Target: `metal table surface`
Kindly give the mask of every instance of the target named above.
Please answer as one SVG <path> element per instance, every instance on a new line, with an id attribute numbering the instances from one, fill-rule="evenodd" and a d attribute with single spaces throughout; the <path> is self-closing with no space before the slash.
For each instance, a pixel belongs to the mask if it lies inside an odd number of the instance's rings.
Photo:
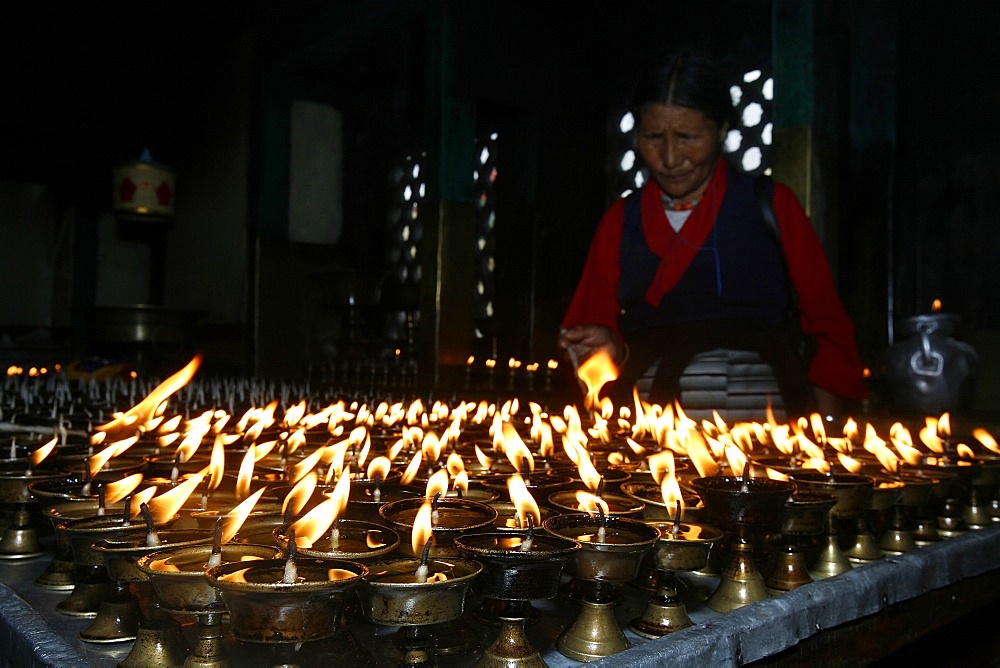
<path id="1" fill-rule="evenodd" d="M 609 666 L 712 665 L 740 665 L 777 654 L 821 632 L 879 612 L 899 602 L 917 598 L 935 590 L 1000 569 L 1000 526 L 959 536 L 900 556 L 888 557 L 725 614 L 714 613 L 700 601 L 715 588 L 716 579 L 684 575 L 689 591 L 687 607 L 695 626 L 656 640 L 646 640 L 626 630 L 626 637 L 634 644 L 630 649 L 594 663 Z M 68 593 L 40 590 L 32 581 L 47 566 L 50 556 L 24 560 L 8 560 L 0 563 L 0 665 L 23 666 L 114 666 L 127 655 L 132 643 L 97 645 L 81 642 L 77 635 L 91 620 L 69 617 L 54 608 Z M 541 613 L 538 622 L 528 627 L 527 635 L 549 666 L 578 665 L 554 650 L 554 639 L 572 620 L 573 606 L 554 600 L 534 603 Z M 379 666 L 396 665 L 391 656 L 393 629 L 377 627 L 357 617 L 351 622 L 354 633 L 376 657 Z M 622 628 L 642 611 L 650 593 L 628 586 L 624 600 L 615 610 Z M 225 645 L 235 665 L 268 665 L 265 651 L 230 640 Z M 470 613 L 463 620 L 483 638 L 484 647 L 493 641 L 497 630 L 477 622 Z M 438 662 L 442 667 L 471 665 L 477 655 L 442 657 Z M 193 626 L 184 627 L 189 640 L 193 640 Z"/>

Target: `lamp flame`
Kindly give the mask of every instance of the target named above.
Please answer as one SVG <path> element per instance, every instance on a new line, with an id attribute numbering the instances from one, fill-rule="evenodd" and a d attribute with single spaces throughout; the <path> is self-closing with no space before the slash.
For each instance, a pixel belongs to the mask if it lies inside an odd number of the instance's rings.
<path id="1" fill-rule="evenodd" d="M 225 467 L 225 453 L 223 445 L 223 440 L 219 434 L 214 440 L 211 453 L 209 467 L 209 480 L 207 486 L 208 490 L 213 490 L 217 489 L 223 478 Z"/>
<path id="2" fill-rule="evenodd" d="M 585 491 L 579 490 L 575 494 L 579 509 L 593 516 L 598 515 L 599 511 L 598 509 L 602 510 L 606 517 L 609 513 L 609 507 L 606 501 L 600 497 Z"/>
<path id="3" fill-rule="evenodd" d="M 838 458 L 841 464 L 848 472 L 856 474 L 861 472 L 863 468 L 863 464 L 862 462 L 843 453 L 838 453 Z"/>
<path id="4" fill-rule="evenodd" d="M 519 473 L 523 473 L 526 466 L 529 473 L 534 471 L 534 460 L 530 451 L 514 427 L 510 422 L 504 422 L 502 427 L 503 441 L 503 449 L 506 455 L 515 468 Z"/>
<path id="5" fill-rule="evenodd" d="M 317 485 L 318 480 L 318 476 L 315 471 L 311 471 L 294 485 L 284 500 L 282 506 L 282 511 L 283 515 L 289 513 L 292 515 L 298 515 L 311 497 Z"/>
<path id="6" fill-rule="evenodd" d="M 367 471 L 367 478 L 372 479 L 385 480 L 391 468 L 391 462 L 386 456 L 380 456 L 373 459 L 369 464 Z"/>
<path id="7" fill-rule="evenodd" d="M 584 405 L 589 410 L 598 406 L 600 391 L 606 383 L 613 381 L 618 378 L 618 371 L 607 352 L 601 349 L 582 362 L 577 370 L 577 376 L 586 388 L 586 395 L 584 399 Z"/>
<path id="8" fill-rule="evenodd" d="M 647 460 L 652 478 L 658 484 L 662 483 L 667 475 L 673 475 L 675 468 L 674 453 L 669 450 L 664 450 L 649 456 Z"/>
<path id="9" fill-rule="evenodd" d="M 515 507 L 520 527 L 527 527 L 527 515 L 530 513 L 533 517 L 535 526 L 541 526 L 541 515 L 539 507 L 527 487 L 521 475 L 514 473 L 508 480 L 507 486 L 512 503 Z"/>
<path id="10" fill-rule="evenodd" d="M 433 534 L 432 521 L 432 502 L 426 499 L 415 516 L 413 527 L 411 533 L 411 546 L 414 554 L 420 556 L 428 540 L 432 538 Z"/>
<path id="11" fill-rule="evenodd" d="M 223 522 L 221 539 L 221 543 L 225 544 L 232 540 L 243 524 L 266 489 L 266 487 L 263 487 L 247 498 L 229 512 Z"/>
<path id="12" fill-rule="evenodd" d="M 178 390 L 189 382 L 200 366 L 202 359 L 202 355 L 197 353 L 185 367 L 168 378 L 159 385 L 144 399 L 128 411 L 106 424 L 96 427 L 98 431 L 108 432 L 131 428 L 132 425 L 145 423 L 155 415 L 160 405 Z"/>
<path id="13" fill-rule="evenodd" d="M 696 437 L 697 432 L 694 432 L 688 441 L 687 446 L 687 453 L 691 462 L 695 467 L 701 477 L 710 477 L 716 475 L 720 468 L 712 456 L 705 441 L 700 437 Z"/>
<path id="14" fill-rule="evenodd" d="M 241 463 L 237 477 L 236 487 L 235 491 L 237 499 L 245 499 L 249 493 L 256 459 L 255 445 L 251 444 L 248 448 Z"/>
<path id="15" fill-rule="evenodd" d="M 319 504 L 294 523 L 291 528 L 294 529 L 296 546 L 309 549 L 333 524 L 346 506 L 349 498 L 350 484 L 350 469 L 349 465 L 341 475 L 334 489 L 330 494 L 328 498 Z"/>
<path id="16" fill-rule="evenodd" d="M 678 501 L 682 510 L 685 506 L 683 496 L 673 466 L 668 471 L 666 476 L 662 479 L 661 488 L 661 494 L 664 502 L 668 509 L 675 508 Z"/>
<path id="17" fill-rule="evenodd" d="M 55 448 L 58 441 L 58 437 L 54 436 L 51 441 L 33 451 L 31 455 L 31 462 L 33 466 L 39 465 Z"/>
<path id="18" fill-rule="evenodd" d="M 474 447 L 476 456 L 478 461 L 483 468 L 488 469 L 492 468 L 493 460 L 485 454 L 477 443 Z"/>
<path id="19" fill-rule="evenodd" d="M 154 524 L 162 524 L 178 513 L 193 492 L 205 477 L 204 472 L 200 472 L 191 476 L 170 490 L 152 498 L 147 504 L 154 519 Z"/>
<path id="20" fill-rule="evenodd" d="M 450 481 L 447 469 L 442 468 L 430 476 L 427 481 L 425 498 L 432 499 L 438 494 L 445 496 L 448 490 Z"/>
<path id="21" fill-rule="evenodd" d="M 105 504 L 113 504 L 119 502 L 135 490 L 143 479 L 143 473 L 135 473 L 120 480 L 104 484 L 105 496 Z"/>
<path id="22" fill-rule="evenodd" d="M 410 461 L 404 471 L 401 477 L 400 483 L 404 485 L 408 485 L 416 478 L 421 463 L 422 453 L 418 450 L 414 452 L 414 453 Z"/>
<path id="23" fill-rule="evenodd" d="M 975 439 L 990 451 L 996 454 L 1000 454 L 1000 448 L 996 440 L 990 432 L 983 428 L 974 428 L 971 433 Z"/>

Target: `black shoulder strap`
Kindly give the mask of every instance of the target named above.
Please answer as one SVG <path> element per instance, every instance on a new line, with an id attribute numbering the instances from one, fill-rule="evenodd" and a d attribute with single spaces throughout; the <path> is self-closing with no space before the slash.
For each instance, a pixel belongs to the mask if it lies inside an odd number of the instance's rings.
<path id="1" fill-rule="evenodd" d="M 789 298 L 789 306 L 797 315 L 798 309 L 798 296 L 791 278 L 787 260 L 781 241 L 781 233 L 772 205 L 774 186 L 773 180 L 765 175 L 758 175 L 754 180 L 754 189 L 765 224 L 777 243 L 783 266 Z"/>

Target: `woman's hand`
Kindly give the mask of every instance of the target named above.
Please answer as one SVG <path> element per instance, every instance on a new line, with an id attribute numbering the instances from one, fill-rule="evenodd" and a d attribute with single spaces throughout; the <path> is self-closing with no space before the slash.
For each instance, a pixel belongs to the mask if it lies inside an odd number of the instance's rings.
<path id="1" fill-rule="evenodd" d="M 575 367 L 581 362 L 600 350 L 604 350 L 619 368 L 624 364 L 626 358 L 625 347 L 619 340 L 615 332 L 606 326 L 595 324 L 577 325 L 569 330 L 561 330 L 558 343 L 560 347 L 567 352 Z"/>

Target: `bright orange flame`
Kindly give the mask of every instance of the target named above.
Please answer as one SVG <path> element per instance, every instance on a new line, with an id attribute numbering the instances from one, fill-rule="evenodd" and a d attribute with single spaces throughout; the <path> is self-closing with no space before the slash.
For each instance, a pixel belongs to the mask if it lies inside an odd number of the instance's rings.
<path id="1" fill-rule="evenodd" d="M 817 442 L 822 443 L 826 440 L 826 431 L 824 422 L 822 416 L 818 413 L 813 412 L 810 416 L 810 424 L 812 428 L 814 438 Z"/>
<path id="2" fill-rule="evenodd" d="M 701 438 L 692 438 L 688 441 L 687 448 L 687 454 L 701 477 L 710 477 L 717 474 L 720 468 L 712 456 L 705 441 Z"/>
<path id="3" fill-rule="evenodd" d="M 42 462 L 53 450 L 57 446 L 58 437 L 53 437 L 52 440 L 36 449 L 31 454 L 31 461 L 32 465 L 36 466 Z"/>
<path id="4" fill-rule="evenodd" d="M 942 307 L 942 303 L 940 299 L 935 298 L 932 302 L 931 308 L 932 312 L 939 312 Z"/>
<path id="5" fill-rule="evenodd" d="M 591 490 L 596 491 L 600 485 L 602 477 L 600 473 L 596 468 L 586 451 L 581 451 L 581 456 L 577 464 L 578 471 L 582 482 Z"/>
<path id="6" fill-rule="evenodd" d="M 798 441 L 798 437 L 789 437 L 786 431 L 781 431 L 776 433 L 772 431 L 772 442 L 781 453 L 789 457 L 795 454 Z"/>
<path id="7" fill-rule="evenodd" d="M 428 540 L 432 538 L 433 534 L 432 519 L 432 502 L 425 500 L 415 517 L 411 535 L 411 546 L 414 554 L 420 556 Z"/>
<path id="8" fill-rule="evenodd" d="M 189 382 L 201 364 L 202 357 L 199 353 L 182 369 L 165 380 L 158 386 L 142 401 L 125 413 L 106 424 L 96 427 L 97 430 L 108 432 L 130 427 L 135 424 L 143 424 L 156 414 L 157 408 L 175 392 Z"/>
<path id="9" fill-rule="evenodd" d="M 340 477 L 334 489 L 326 500 L 319 504 L 294 523 L 291 527 L 295 530 L 296 546 L 304 548 L 309 548 L 332 526 L 348 503 L 350 487 L 350 467 L 347 467 Z"/>
<path id="10" fill-rule="evenodd" d="M 237 477 L 236 487 L 235 491 L 237 499 L 245 499 L 249 493 L 253 477 L 253 473 L 255 462 L 255 445 L 251 444 L 248 448 L 241 463 Z"/>
<path id="11" fill-rule="evenodd" d="M 827 460 L 819 458 L 807 458 L 801 464 L 802 468 L 819 471 L 827 474 L 831 469 L 831 465 Z M 837 455 L 843 457 L 847 457 L 848 460 L 857 462 L 858 467 L 862 466 L 861 463 L 848 457 L 845 455 Z"/>
<path id="12" fill-rule="evenodd" d="M 286 410 L 282 424 L 284 426 L 291 427 L 297 425 L 305 413 L 306 409 L 306 403 L 304 399 L 297 404 L 291 406 Z"/>
<path id="13" fill-rule="evenodd" d="M 946 412 L 940 416 L 937 425 L 937 431 L 939 435 L 945 438 L 949 437 L 951 435 L 950 418 L 950 413 Z"/>
<path id="14" fill-rule="evenodd" d="M 455 477 L 460 473 L 465 471 L 464 462 L 461 457 L 457 452 L 451 452 L 446 461 L 446 468 L 450 476 Z"/>
<path id="15" fill-rule="evenodd" d="M 899 459 L 888 446 L 886 442 L 877 436 L 873 426 L 869 423 L 866 430 L 866 436 L 864 446 L 865 450 L 875 455 L 885 471 L 894 474 L 898 469 Z"/>
<path id="16" fill-rule="evenodd" d="M 462 470 L 454 477 L 452 485 L 453 490 L 462 492 L 463 494 L 468 492 L 469 484 L 469 479 L 466 471 Z"/>
<path id="17" fill-rule="evenodd" d="M 534 471 L 534 459 L 530 451 L 514 427 L 510 422 L 504 422 L 502 428 L 503 440 L 504 444 L 503 449 L 508 458 L 518 472 L 525 472 L 525 466 L 529 473 Z"/>
<path id="18" fill-rule="evenodd" d="M 647 459 L 652 478 L 658 484 L 662 483 L 665 477 L 669 474 L 673 474 L 675 467 L 674 455 L 672 451 L 668 450 L 663 451 L 650 455 Z"/>
<path id="19" fill-rule="evenodd" d="M 266 487 L 263 487 L 231 510 L 223 521 L 221 540 L 222 544 L 228 543 L 234 537 L 241 527 L 266 489 Z"/>
<path id="20" fill-rule="evenodd" d="M 204 471 L 191 476 L 170 490 L 151 499 L 148 504 L 155 524 L 164 524 L 178 512 L 204 478 Z"/>
<path id="21" fill-rule="evenodd" d="M 225 455 L 222 438 L 217 436 L 213 443 L 210 459 L 209 468 L 210 477 L 207 486 L 208 490 L 215 490 L 219 485 L 223 478 L 225 467 Z"/>
<path id="22" fill-rule="evenodd" d="M 190 431 L 186 434 L 177 448 L 174 456 L 175 460 L 184 463 L 190 460 L 200 446 L 204 435 L 208 429 L 199 429 Z"/>
<path id="23" fill-rule="evenodd" d="M 317 466 L 323 456 L 329 452 L 329 446 L 325 446 L 316 449 L 316 450 L 291 467 L 289 471 L 289 478 L 292 483 L 296 482 Z"/>
<path id="24" fill-rule="evenodd" d="M 735 446 L 728 443 L 725 447 L 725 454 L 731 470 L 733 474 L 738 476 L 742 474 L 747 462 L 747 456 Z"/>
<path id="25" fill-rule="evenodd" d="M 482 468 L 488 469 L 492 466 L 493 460 L 484 453 L 478 445 L 474 446 L 476 456 L 479 463 Z"/>
<path id="26" fill-rule="evenodd" d="M 860 473 L 863 468 L 863 464 L 862 462 L 843 453 L 838 453 L 838 458 L 842 466 L 850 473 Z"/>
<path id="27" fill-rule="evenodd" d="M 135 473 L 120 480 L 104 484 L 105 496 L 105 504 L 113 504 L 119 502 L 135 490 L 138 485 L 143 481 L 143 473 Z"/>
<path id="28" fill-rule="evenodd" d="M 591 409 L 598 405 L 599 393 L 605 384 L 618 378 L 618 371 L 611 358 L 605 350 L 601 349 L 582 362 L 577 370 L 577 376 L 586 387 L 586 395 L 583 403 L 587 409 Z"/>
<path id="29" fill-rule="evenodd" d="M 773 480 L 785 481 L 786 482 L 790 480 L 790 476 L 780 473 L 780 472 L 770 468 L 766 468 L 765 473 L 766 471 L 767 478 Z"/>
<path id="30" fill-rule="evenodd" d="M 417 476 L 421 462 L 422 456 L 420 450 L 414 452 L 413 456 L 402 474 L 400 482 L 404 485 L 409 485 Z"/>
<path id="31" fill-rule="evenodd" d="M 282 513 L 290 512 L 293 515 L 298 515 L 304 507 L 313 494 L 318 482 L 318 475 L 315 471 L 311 471 L 294 485 L 284 500 L 282 506 Z"/>
<path id="32" fill-rule="evenodd" d="M 672 466 L 671 468 L 663 479 L 661 485 L 661 495 L 669 513 L 674 513 L 678 501 L 680 502 L 682 511 L 685 506 L 683 496 L 677 479 Z"/>
<path id="33" fill-rule="evenodd" d="M 508 478 L 507 486 L 512 503 L 515 507 L 520 527 L 527 527 L 527 515 L 530 513 L 533 517 L 533 523 L 535 527 L 541 526 L 541 515 L 539 507 L 527 487 L 523 479 L 520 475 L 515 473 Z"/>
<path id="34" fill-rule="evenodd" d="M 921 428 L 918 435 L 920 440 L 928 449 L 937 454 L 944 454 L 944 440 L 938 435 L 937 426 L 937 421 L 933 418 L 927 417 L 925 426 Z"/>
<path id="35" fill-rule="evenodd" d="M 157 490 L 157 486 L 146 488 L 132 495 L 130 519 L 138 516 L 141 512 L 141 506 L 144 502 L 148 505 L 154 496 Z"/>
<path id="36" fill-rule="evenodd" d="M 437 435 L 432 432 L 427 432 L 424 436 L 421 446 L 421 451 L 423 456 L 430 463 L 436 462 L 440 457 L 443 448 L 443 444 Z"/>
<path id="37" fill-rule="evenodd" d="M 959 443 L 956 447 L 956 453 L 960 458 L 965 459 L 975 459 L 975 454 L 973 450 L 969 446 L 964 443 Z"/>
<path id="38" fill-rule="evenodd" d="M 90 475 L 93 478 L 117 452 L 117 444 L 111 444 L 102 450 L 90 456 L 88 463 Z"/>
<path id="39" fill-rule="evenodd" d="M 439 494 L 445 496 L 449 487 L 450 480 L 447 469 L 440 469 L 430 476 L 427 481 L 425 499 L 433 499 L 435 495 Z"/>
<path id="40" fill-rule="evenodd" d="M 598 508 L 602 509 L 606 516 L 609 512 L 609 507 L 606 501 L 602 498 L 585 491 L 579 490 L 575 494 L 579 509 L 591 515 L 598 516 Z"/>
<path id="41" fill-rule="evenodd" d="M 972 433 L 973 437 L 985 447 L 992 452 L 996 454 L 1000 454 L 1000 448 L 996 440 L 990 432 L 983 428 L 973 428 Z"/>
<path id="42" fill-rule="evenodd" d="M 372 479 L 385 480 L 391 468 L 391 462 L 386 456 L 380 456 L 373 459 L 369 464 L 367 471 L 367 478 Z"/>

